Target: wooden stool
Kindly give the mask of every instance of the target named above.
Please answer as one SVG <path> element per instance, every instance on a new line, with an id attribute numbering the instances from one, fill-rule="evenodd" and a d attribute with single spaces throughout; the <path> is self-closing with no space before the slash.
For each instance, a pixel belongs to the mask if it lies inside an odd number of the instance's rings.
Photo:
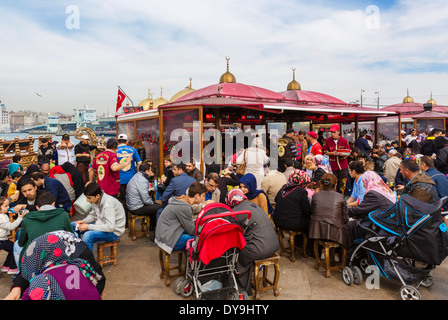
<path id="1" fill-rule="evenodd" d="M 316 259 L 315 270 L 319 270 L 320 265 L 321 266 L 326 268 L 326 277 L 329 278 L 331 270 L 340 270 L 344 269 L 346 262 L 346 249 L 335 242 L 322 240 L 318 239 L 314 239 L 314 252 Z M 342 253 L 341 262 L 339 265 L 331 266 L 331 263 L 334 262 L 334 254 L 330 258 L 330 249 L 332 248 L 337 249 L 335 248 L 342 247 Z M 323 247 L 325 257 L 325 261 L 320 260 L 319 250 L 319 246 Z"/>
<path id="2" fill-rule="evenodd" d="M 150 225 L 150 220 L 149 216 L 142 216 L 132 215 L 129 211 L 128 216 L 129 236 L 132 237 L 132 241 L 136 240 L 136 236 L 139 235 L 145 235 L 147 239 L 148 238 L 150 237 L 149 233 Z M 136 220 L 138 220 L 139 218 L 142 222 L 141 228 L 140 230 L 136 230 L 135 226 Z"/>
<path id="3" fill-rule="evenodd" d="M 253 284 L 255 288 L 255 300 L 259 300 L 259 296 L 260 292 L 272 289 L 275 297 L 279 296 L 279 292 L 277 286 L 280 274 L 280 270 L 279 263 L 280 258 L 278 254 L 274 254 L 274 255 L 268 258 L 262 260 L 258 260 L 254 261 L 254 278 Z M 268 266 L 274 265 L 274 279 L 272 280 L 268 279 Z M 259 272 L 263 267 L 263 272 L 262 277 L 259 276 Z M 264 282 L 263 283 L 263 287 L 260 287 L 260 281 Z"/>
<path id="4" fill-rule="evenodd" d="M 97 243 L 97 260 L 99 264 L 100 264 L 102 268 L 104 264 L 111 263 L 115 266 L 117 265 L 117 245 L 119 241 L 119 238 L 117 241 L 111 242 L 101 242 Z M 112 248 L 111 249 L 111 254 L 107 256 L 103 256 L 103 249 L 108 247 Z"/>
<path id="5" fill-rule="evenodd" d="M 308 240 L 307 234 L 297 231 L 286 230 L 279 228 L 277 228 L 277 232 L 281 249 L 280 256 L 283 256 L 285 251 L 290 253 L 290 259 L 293 263 L 295 260 L 295 236 L 298 235 L 302 235 L 303 239 L 302 251 L 303 255 L 307 258 L 309 258 L 309 257 L 306 251 Z M 283 239 L 283 233 L 288 233 L 289 235 L 290 248 L 284 248 Z"/>
<path id="6" fill-rule="evenodd" d="M 185 275 L 185 269 L 183 266 L 184 262 L 186 267 L 187 260 L 186 262 L 187 255 L 185 250 L 173 251 L 172 250 L 172 254 L 177 254 L 178 258 L 178 264 L 170 267 L 170 263 L 169 262 L 170 256 L 167 252 L 160 248 L 159 253 L 159 260 L 161 268 L 160 279 L 166 278 L 165 282 L 166 286 L 170 286 L 171 279 L 176 277 Z M 174 270 L 177 269 L 179 273 L 172 274 L 170 270 Z"/>

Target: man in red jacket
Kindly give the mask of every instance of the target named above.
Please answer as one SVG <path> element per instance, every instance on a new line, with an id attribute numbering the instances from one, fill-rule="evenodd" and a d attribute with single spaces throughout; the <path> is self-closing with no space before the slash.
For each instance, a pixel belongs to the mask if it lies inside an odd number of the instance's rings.
<path id="1" fill-rule="evenodd" d="M 338 181 L 337 186 L 337 191 L 344 195 L 345 193 L 348 176 L 348 163 L 347 158 L 350 151 L 350 147 L 346 139 L 340 136 L 340 128 L 338 124 L 333 124 L 330 128 L 331 137 L 327 138 L 324 149 L 324 154 L 329 156 L 329 160 L 333 174 L 337 177 Z"/>

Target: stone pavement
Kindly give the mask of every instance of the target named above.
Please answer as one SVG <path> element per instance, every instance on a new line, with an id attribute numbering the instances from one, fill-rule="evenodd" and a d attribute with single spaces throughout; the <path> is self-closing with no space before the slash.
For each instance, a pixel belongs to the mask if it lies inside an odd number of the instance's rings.
<path id="1" fill-rule="evenodd" d="M 381 278 L 380 289 L 367 289 L 365 281 L 360 285 L 348 286 L 342 281 L 342 271 L 332 271 L 330 278 L 326 278 L 322 268 L 318 271 L 314 269 L 315 258 L 307 258 L 297 254 L 295 263 L 289 260 L 289 256 L 286 252 L 280 260 L 280 277 L 278 285 L 280 294 L 277 298 L 269 291 L 262 292 L 260 301 L 285 300 L 400 300 L 400 290 L 401 286 L 399 282 Z M 134 242 L 125 232 L 118 245 L 118 266 L 104 265 L 104 272 L 107 277 L 103 300 L 184 300 L 187 304 L 188 300 L 174 293 L 172 286 L 166 287 L 163 280 L 159 276 L 160 271 L 159 256 L 159 250 L 156 244 L 143 236 L 138 236 Z M 445 300 L 448 289 L 448 263 L 446 260 L 432 272 L 436 283 L 430 288 L 419 288 L 423 300 Z M 0 276 L 0 297 L 6 296 L 10 289 L 12 276 L 2 272 Z M 3 262 L 6 257 L 6 252 L 0 251 L 0 261 Z"/>

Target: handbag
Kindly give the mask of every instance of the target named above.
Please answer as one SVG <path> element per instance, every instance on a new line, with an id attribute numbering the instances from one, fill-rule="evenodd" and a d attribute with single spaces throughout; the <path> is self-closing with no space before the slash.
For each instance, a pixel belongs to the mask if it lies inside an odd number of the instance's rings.
<path id="1" fill-rule="evenodd" d="M 246 163 L 245 156 L 247 148 L 246 150 L 245 148 L 243 158 L 243 162 L 240 164 L 236 170 L 236 173 L 242 175 L 244 175 L 245 171 Z"/>
<path id="2" fill-rule="evenodd" d="M 88 202 L 84 194 L 81 194 L 78 198 L 74 203 L 74 207 L 76 211 L 83 215 L 87 215 L 90 211 L 92 209 L 92 205 Z"/>

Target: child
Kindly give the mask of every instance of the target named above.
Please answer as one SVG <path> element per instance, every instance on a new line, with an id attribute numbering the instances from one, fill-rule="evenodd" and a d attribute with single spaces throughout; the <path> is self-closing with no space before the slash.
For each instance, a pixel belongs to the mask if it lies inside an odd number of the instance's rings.
<path id="1" fill-rule="evenodd" d="M 24 210 L 18 214 L 17 220 L 11 223 L 9 217 L 8 213 L 9 205 L 9 200 L 4 197 L 0 197 L 0 249 L 5 250 L 8 254 L 6 259 L 3 265 L 0 270 L 9 274 L 13 274 L 17 273 L 18 269 L 14 259 L 13 253 L 13 249 L 14 243 L 8 239 L 11 230 L 13 230 L 19 226 L 28 211 Z"/>
<path id="2" fill-rule="evenodd" d="M 9 186 L 7 194 L 8 197 L 12 197 L 15 193 L 17 189 L 17 184 L 19 180 L 22 176 L 22 173 L 19 171 L 15 171 L 11 176 L 12 181 Z M 10 205 L 10 207 L 14 207 L 16 203 L 17 202 L 11 202 Z"/>
<path id="3" fill-rule="evenodd" d="M 22 161 L 22 157 L 20 155 L 16 155 L 12 157 L 13 162 L 9 164 L 8 168 L 9 174 L 9 176 L 12 176 L 13 173 L 17 171 L 22 171 L 23 169 L 21 165 Z"/>

